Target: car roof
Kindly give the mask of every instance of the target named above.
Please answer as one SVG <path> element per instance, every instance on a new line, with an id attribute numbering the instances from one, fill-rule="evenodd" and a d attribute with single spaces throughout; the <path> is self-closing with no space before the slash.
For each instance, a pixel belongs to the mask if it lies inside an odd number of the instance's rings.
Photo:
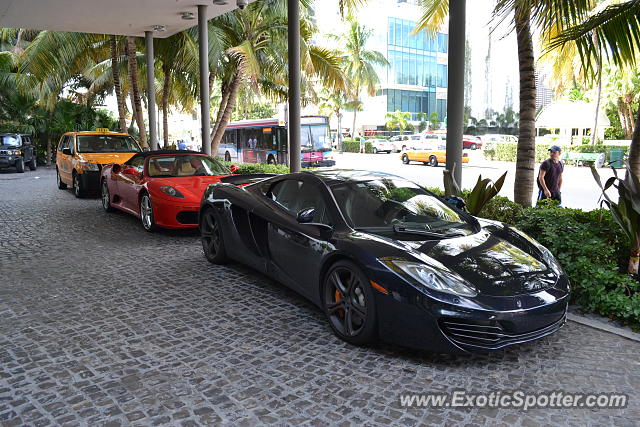
<path id="1" fill-rule="evenodd" d="M 122 135 L 131 136 L 127 133 L 111 131 L 107 132 L 93 131 L 73 131 L 69 132 L 66 132 L 65 135 Z"/>
<path id="2" fill-rule="evenodd" d="M 31 136 L 30 134 L 18 133 L 0 133 L 0 136 L 16 136 L 14 135 L 23 136 Z"/>
<path id="3" fill-rule="evenodd" d="M 407 180 L 397 175 L 388 173 L 375 171 L 348 169 L 317 169 L 319 170 L 306 171 L 302 173 L 311 174 L 317 177 L 321 180 L 328 186 L 332 186 L 338 184 L 350 182 L 363 182 L 382 179 L 391 179 L 389 178 Z"/>

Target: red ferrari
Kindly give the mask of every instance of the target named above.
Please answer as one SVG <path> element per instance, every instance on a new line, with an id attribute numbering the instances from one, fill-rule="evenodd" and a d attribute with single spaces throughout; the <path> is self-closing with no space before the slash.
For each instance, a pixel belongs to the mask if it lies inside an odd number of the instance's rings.
<path id="1" fill-rule="evenodd" d="M 223 178 L 231 175 L 237 168 L 232 165 L 231 170 L 216 160 L 200 152 L 179 150 L 175 151 L 162 150 L 154 151 L 140 152 L 123 164 L 109 164 L 102 169 L 100 188 L 103 208 L 109 212 L 116 208 L 140 218 L 143 226 L 149 232 L 158 227 L 177 229 L 184 228 L 196 228 L 198 224 L 198 213 L 202 196 L 208 185 L 219 182 Z"/>

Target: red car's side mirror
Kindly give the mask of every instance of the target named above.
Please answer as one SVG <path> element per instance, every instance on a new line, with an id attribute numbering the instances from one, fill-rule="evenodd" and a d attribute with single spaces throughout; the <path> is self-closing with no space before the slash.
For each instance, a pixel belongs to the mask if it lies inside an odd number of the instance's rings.
<path id="1" fill-rule="evenodd" d="M 236 165 L 234 165 L 232 164 L 229 168 L 229 170 L 233 173 L 237 172 L 240 168 Z"/>
<path id="2" fill-rule="evenodd" d="M 131 167 L 127 167 L 121 172 L 124 174 L 134 175 L 135 176 L 140 177 L 143 175 L 136 169 Z"/>

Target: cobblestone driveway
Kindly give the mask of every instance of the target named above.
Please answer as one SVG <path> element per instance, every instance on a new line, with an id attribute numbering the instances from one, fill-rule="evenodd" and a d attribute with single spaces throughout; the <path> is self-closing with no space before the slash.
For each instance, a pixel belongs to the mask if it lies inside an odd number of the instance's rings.
<path id="1" fill-rule="evenodd" d="M 351 347 L 334 337 L 319 310 L 287 289 L 241 266 L 215 267 L 204 261 L 196 232 L 145 232 L 133 216 L 103 213 L 98 199 L 76 200 L 70 192 L 57 190 L 52 168 L 19 174 L 0 171 L 0 425 L 162 425 L 251 424 L 274 423 L 323 425 L 365 423 L 431 424 L 586 425 L 636 425 L 640 419 L 640 344 L 570 322 L 553 336 L 534 343 L 487 355 L 458 357 L 431 355 L 388 346 L 370 349 Z M 471 392 L 512 391 L 620 392 L 631 395 L 628 408 L 615 410 L 561 409 L 535 410 L 402 408 L 399 402 L 399 392 L 444 392 L 460 388 Z"/>

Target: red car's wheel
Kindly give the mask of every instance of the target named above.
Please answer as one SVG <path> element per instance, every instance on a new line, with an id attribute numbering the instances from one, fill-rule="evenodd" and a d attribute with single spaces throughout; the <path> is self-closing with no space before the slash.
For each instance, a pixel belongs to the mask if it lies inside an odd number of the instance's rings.
<path id="1" fill-rule="evenodd" d="M 140 215 L 143 226 L 145 230 L 150 232 L 155 230 L 157 228 L 154 221 L 152 203 L 151 205 L 151 200 L 148 194 L 143 194 L 140 200 Z"/>
<path id="2" fill-rule="evenodd" d="M 102 180 L 101 191 L 101 196 L 103 209 L 107 212 L 111 212 L 115 209 L 111 206 L 110 201 L 110 194 L 108 186 L 106 180 Z"/>

